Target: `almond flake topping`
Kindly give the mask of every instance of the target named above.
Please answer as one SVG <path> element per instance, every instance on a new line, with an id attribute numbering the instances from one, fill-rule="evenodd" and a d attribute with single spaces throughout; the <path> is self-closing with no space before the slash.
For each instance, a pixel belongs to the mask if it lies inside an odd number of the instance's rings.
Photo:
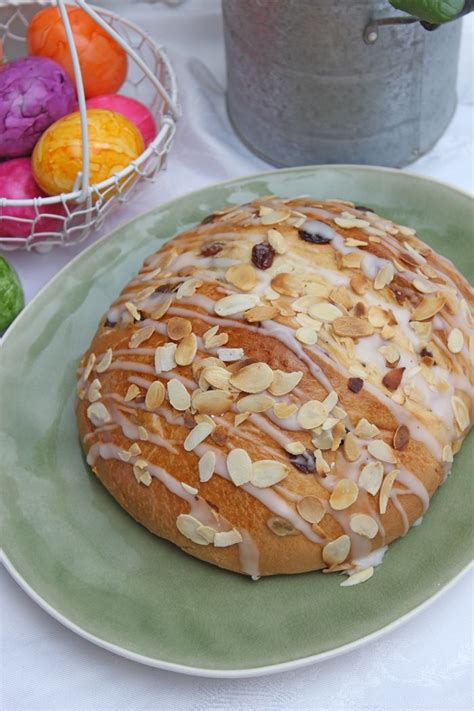
<path id="1" fill-rule="evenodd" d="M 127 310 L 131 315 L 135 321 L 137 321 L 141 320 L 141 315 L 135 304 L 131 302 L 125 302 L 125 307 Z"/>
<path id="2" fill-rule="evenodd" d="M 249 455 L 244 449 L 238 448 L 231 450 L 227 456 L 227 468 L 231 479 L 236 486 L 241 486 L 250 482 L 252 475 L 252 462 Z"/>
<path id="3" fill-rule="evenodd" d="M 446 302 L 446 296 L 441 294 L 434 297 L 424 297 L 411 314 L 410 321 L 425 321 L 432 318 L 443 308 Z"/>
<path id="4" fill-rule="evenodd" d="M 359 488 L 356 482 L 350 479 L 341 479 L 336 484 L 330 496 L 329 503 L 334 510 L 344 510 L 353 504 L 357 499 L 359 491 Z"/>
<path id="5" fill-rule="evenodd" d="M 212 431 L 214 429 L 212 425 L 206 422 L 204 422 L 196 425 L 189 433 L 184 442 L 184 449 L 187 451 L 191 451 L 206 439 Z"/>
<path id="6" fill-rule="evenodd" d="M 347 461 L 352 462 L 356 461 L 360 455 L 360 449 L 356 439 L 353 433 L 349 432 L 345 438 L 343 447 L 344 455 Z"/>
<path id="7" fill-rule="evenodd" d="M 325 406 L 322 402 L 315 400 L 310 400 L 302 405 L 298 411 L 297 420 L 299 425 L 304 429 L 310 430 L 321 426 L 328 416 L 327 410 Z"/>
<path id="8" fill-rule="evenodd" d="M 129 348 L 133 349 L 138 347 L 152 336 L 155 330 L 153 326 L 147 326 L 134 331 L 129 341 Z"/>
<path id="9" fill-rule="evenodd" d="M 330 466 L 326 461 L 320 449 L 315 449 L 315 461 L 317 473 L 322 476 L 330 472 Z"/>
<path id="10" fill-rule="evenodd" d="M 332 411 L 336 406 L 338 401 L 338 396 L 337 392 L 333 389 L 328 395 L 323 402 L 323 404 L 325 407 L 328 413 Z"/>
<path id="11" fill-rule="evenodd" d="M 230 378 L 231 385 L 241 391 L 248 393 L 258 393 L 264 391 L 271 385 L 274 376 L 271 368 L 266 363 L 258 362 L 243 367 L 237 372 L 232 374 Z"/>
<path id="12" fill-rule="evenodd" d="M 344 229 L 350 229 L 358 227 L 363 228 L 369 227 L 371 225 L 368 221 L 356 218 L 351 216 L 349 217 L 335 217 L 334 220 L 335 224 Z M 351 213 L 347 213 L 348 215 Z"/>
<path id="13" fill-rule="evenodd" d="M 386 443 L 380 439 L 378 440 L 374 440 L 369 442 L 367 448 L 370 454 L 376 459 L 383 462 L 396 464 L 397 460 L 392 448 Z"/>
<path id="14" fill-rule="evenodd" d="M 315 329 L 308 327 L 301 327 L 296 330 L 295 335 L 296 339 L 302 343 L 306 345 L 314 345 L 317 341 L 318 335 Z"/>
<path id="15" fill-rule="evenodd" d="M 162 372 L 166 372 L 172 370 L 176 365 L 175 357 L 177 348 L 175 343 L 167 343 L 162 346 L 157 347 L 155 350 L 154 362 L 155 368 L 155 372 L 158 374 Z"/>
<path id="16" fill-rule="evenodd" d="M 271 288 L 279 294 L 293 297 L 297 297 L 301 292 L 301 281 L 296 275 L 286 272 L 280 272 L 274 276 L 271 282 Z"/>
<path id="17" fill-rule="evenodd" d="M 254 267 L 249 264 L 237 264 L 228 268 L 225 275 L 226 281 L 243 291 L 250 291 L 255 288 L 257 281 L 257 275 Z"/>
<path id="18" fill-rule="evenodd" d="M 191 397 L 185 387 L 180 380 L 174 378 L 169 380 L 167 384 L 168 399 L 173 408 L 179 411 L 186 411 L 191 405 Z"/>
<path id="19" fill-rule="evenodd" d="M 267 234 L 268 241 L 271 246 L 277 254 L 282 254 L 286 253 L 288 247 L 285 238 L 278 230 L 274 229 L 270 229 Z"/>
<path id="20" fill-rule="evenodd" d="M 381 328 L 389 323 L 390 317 L 389 313 L 382 308 L 378 306 L 373 305 L 368 308 L 368 319 L 372 326 L 377 328 Z"/>
<path id="21" fill-rule="evenodd" d="M 179 287 L 176 292 L 176 296 L 177 300 L 194 295 L 197 289 L 202 285 L 202 281 L 197 280 L 191 278 L 181 283 Z"/>
<path id="22" fill-rule="evenodd" d="M 376 520 L 370 516 L 365 514 L 356 514 L 350 517 L 350 528 L 356 533 L 367 538 L 372 539 L 377 535 L 379 528 Z"/>
<path id="23" fill-rule="evenodd" d="M 226 531 L 216 532 L 214 539 L 214 547 L 226 547 L 237 544 L 241 543 L 243 539 L 239 531 L 235 529 L 231 529 L 230 531 Z"/>
<path id="24" fill-rule="evenodd" d="M 268 305 L 260 305 L 252 308 L 245 312 L 245 318 L 249 323 L 253 323 L 262 321 L 267 320 L 271 320 L 278 316 L 278 310 L 274 306 Z"/>
<path id="25" fill-rule="evenodd" d="M 303 377 L 303 373 L 301 371 L 285 372 L 277 369 L 273 371 L 273 380 L 269 387 L 269 391 L 272 395 L 279 396 L 285 395 L 292 391 L 299 383 Z M 336 400 L 337 402 L 337 395 Z"/>
<path id="26" fill-rule="evenodd" d="M 269 529 L 276 535 L 282 537 L 295 534 L 296 530 L 291 522 L 281 517 L 276 516 L 272 516 L 266 522 Z"/>
<path id="27" fill-rule="evenodd" d="M 465 431 L 470 423 L 470 419 L 468 410 L 465 404 L 461 398 L 457 396 L 453 396 L 451 399 L 451 403 L 453 410 L 455 419 L 461 433 Z"/>
<path id="28" fill-rule="evenodd" d="M 379 505 L 379 510 L 381 514 L 385 514 L 387 507 L 389 498 L 394 482 L 396 478 L 400 472 L 396 469 L 394 469 L 386 475 L 384 479 L 380 490 Z"/>
<path id="29" fill-rule="evenodd" d="M 356 585 L 365 582 L 373 576 L 374 570 L 373 566 L 369 567 L 351 574 L 342 582 L 340 584 L 341 587 L 348 587 Z"/>
<path id="30" fill-rule="evenodd" d="M 397 363 L 400 358 L 400 354 L 397 348 L 394 344 L 390 344 L 386 346 L 381 346 L 378 350 L 385 359 L 387 363 L 392 365 Z"/>
<path id="31" fill-rule="evenodd" d="M 380 431 L 377 426 L 371 423 L 365 418 L 361 418 L 357 424 L 355 429 L 355 433 L 357 437 L 361 438 L 366 440 L 371 439 L 380 434 Z"/>
<path id="32" fill-rule="evenodd" d="M 239 412 L 259 413 L 269 410 L 274 404 L 274 399 L 268 395 L 262 394 L 252 394 L 240 398 L 237 403 L 237 408 Z"/>
<path id="33" fill-rule="evenodd" d="M 342 312 L 339 308 L 328 302 L 322 302 L 309 307 L 309 314 L 311 317 L 321 321 L 328 322 L 332 322 L 339 318 L 343 316 Z"/>
<path id="34" fill-rule="evenodd" d="M 390 263 L 383 266 L 378 272 L 374 281 L 374 289 L 381 290 L 390 284 L 394 278 L 395 272 L 393 265 Z"/>
<path id="35" fill-rule="evenodd" d="M 394 434 L 393 443 L 393 448 L 398 451 L 406 448 L 410 439 L 410 433 L 408 427 L 403 424 L 398 426 Z"/>
<path id="36" fill-rule="evenodd" d="M 442 456 L 442 460 L 449 463 L 453 462 L 453 453 L 452 449 L 450 445 L 446 445 L 443 447 Z"/>
<path id="37" fill-rule="evenodd" d="M 158 302 L 160 303 L 157 306 L 151 314 L 151 318 L 154 320 L 159 320 L 163 317 L 170 307 L 173 301 L 172 297 L 168 296 Z"/>
<path id="38" fill-rule="evenodd" d="M 321 521 L 325 514 L 325 507 L 323 502 L 316 496 L 311 495 L 303 497 L 298 503 L 296 507 L 298 512 L 303 519 L 309 523 L 315 523 L 317 524 Z"/>
<path id="39" fill-rule="evenodd" d="M 370 462 L 364 466 L 360 474 L 358 483 L 360 487 L 364 489 L 373 496 L 375 496 L 379 490 L 381 485 L 384 473 L 383 463 L 379 462 Z"/>
<path id="40" fill-rule="evenodd" d="M 233 315 L 250 309 L 256 306 L 259 300 L 259 296 L 252 294 L 231 294 L 215 302 L 214 307 L 215 312 L 220 316 Z"/>
<path id="41" fill-rule="evenodd" d="M 195 333 L 191 333 L 179 341 L 177 348 L 175 344 L 170 344 L 176 347 L 175 356 L 176 364 L 182 366 L 190 365 L 193 361 L 197 352 L 197 339 Z"/>
<path id="42" fill-rule="evenodd" d="M 291 216 L 291 212 L 288 210 L 272 210 L 268 213 L 262 215 L 261 220 L 262 224 L 267 225 L 271 225 L 280 223 L 285 221 Z"/>
<path id="43" fill-rule="evenodd" d="M 219 348 L 217 352 L 219 359 L 225 362 L 234 362 L 243 359 L 244 355 L 244 348 Z"/>
<path id="44" fill-rule="evenodd" d="M 182 482 L 181 481 L 181 485 L 186 492 L 194 496 L 196 496 L 198 493 L 198 489 L 187 484 L 188 483 Z"/>
<path id="45" fill-rule="evenodd" d="M 231 373 L 225 367 L 212 366 L 202 368 L 200 379 L 200 384 L 202 378 L 210 385 L 214 388 L 222 390 L 229 390 L 230 383 L 229 382 Z"/>
<path id="46" fill-rule="evenodd" d="M 201 457 L 198 464 L 199 478 L 200 482 L 206 482 L 210 480 L 214 474 L 216 462 L 216 457 L 215 453 L 211 450 L 209 450 Z"/>
<path id="47" fill-rule="evenodd" d="M 340 564 L 346 559 L 350 551 L 350 547 L 351 543 L 348 535 L 345 534 L 340 536 L 336 539 L 326 544 L 322 551 L 322 556 L 325 563 L 331 566 Z"/>
<path id="48" fill-rule="evenodd" d="M 435 293 L 439 290 L 439 285 L 430 283 L 426 281 L 419 279 L 415 278 L 413 281 L 413 285 L 417 291 L 426 294 L 430 294 Z"/>
<path id="49" fill-rule="evenodd" d="M 165 394 L 165 389 L 163 383 L 158 380 L 154 380 L 148 388 L 145 399 L 145 405 L 147 410 L 151 411 L 156 409 L 160 407 L 164 400 Z"/>
<path id="50" fill-rule="evenodd" d="M 211 390 L 203 392 L 198 390 L 193 392 L 192 401 L 192 406 L 198 413 L 209 415 L 220 415 L 230 410 L 233 403 L 233 398 L 229 393 L 222 390 Z"/>
<path id="51" fill-rule="evenodd" d="M 137 397 L 140 393 L 141 392 L 139 386 L 138 388 L 135 384 L 131 384 L 133 385 L 130 385 L 126 393 L 124 398 L 125 402 L 128 402 L 132 400 Z"/>
<path id="52" fill-rule="evenodd" d="M 461 330 L 457 328 L 453 328 L 449 334 L 448 339 L 448 348 L 452 353 L 456 354 L 462 351 L 464 344 L 464 336 Z"/>
<path id="53" fill-rule="evenodd" d="M 95 368 L 96 372 L 101 373 L 105 372 L 110 366 L 112 362 L 113 353 L 111 348 L 108 348 L 104 354 L 98 362 Z"/>
<path id="54" fill-rule="evenodd" d="M 112 421 L 112 418 L 109 412 L 103 403 L 99 402 L 94 403 L 89 405 L 87 409 L 87 415 L 92 424 L 99 427 L 108 423 Z"/>
<path id="55" fill-rule="evenodd" d="M 102 385 L 99 379 L 94 379 L 90 385 L 88 389 L 87 395 L 89 402 L 93 403 L 101 399 L 101 392 L 100 392 Z"/>
<path id="56" fill-rule="evenodd" d="M 258 488 L 264 488 L 272 486 L 288 476 L 290 470 L 287 466 L 279 462 L 271 460 L 260 460 L 253 463 L 252 472 L 251 483 Z"/>
<path id="57" fill-rule="evenodd" d="M 141 449 L 138 443 L 134 442 L 130 447 L 128 451 L 129 452 L 131 456 L 137 456 L 141 454 Z"/>
<path id="58" fill-rule="evenodd" d="M 94 353 L 90 353 L 82 376 L 84 381 L 86 381 L 89 377 L 96 361 L 96 356 Z"/>
<path id="59" fill-rule="evenodd" d="M 301 454 L 305 452 L 305 445 L 301 442 L 297 441 L 293 441 L 285 444 L 284 448 L 288 453 L 296 455 Z"/>
<path id="60" fill-rule="evenodd" d="M 192 332 L 192 325 L 190 321 L 186 319 L 179 317 L 173 317 L 168 320 L 167 325 L 167 332 L 170 339 L 174 341 L 179 341 Z"/>
<path id="61" fill-rule="evenodd" d="M 341 317 L 334 320 L 332 325 L 335 334 L 341 337 L 345 337 L 356 338 L 369 336 L 373 334 L 374 330 L 372 325 L 366 320 L 350 316 L 346 317 Z"/>
<path id="62" fill-rule="evenodd" d="M 176 525 L 181 534 L 193 542 L 202 545 L 208 545 L 209 541 L 203 535 L 198 532 L 198 530 L 202 525 L 199 520 L 189 514 L 180 514 L 176 520 Z"/>

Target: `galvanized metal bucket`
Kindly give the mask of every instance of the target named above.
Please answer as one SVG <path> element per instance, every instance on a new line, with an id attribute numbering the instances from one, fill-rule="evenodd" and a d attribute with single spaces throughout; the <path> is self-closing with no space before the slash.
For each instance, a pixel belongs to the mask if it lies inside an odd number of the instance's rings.
<path id="1" fill-rule="evenodd" d="M 241 140 L 266 161 L 278 166 L 319 163 L 356 163 L 401 166 L 414 160 L 429 149 L 441 135 L 452 117 L 456 104 L 456 83 L 461 24 L 458 20 L 429 33 L 413 19 L 398 13 L 384 0 L 223 0 L 223 7 L 227 64 L 227 102 L 230 119 Z"/>

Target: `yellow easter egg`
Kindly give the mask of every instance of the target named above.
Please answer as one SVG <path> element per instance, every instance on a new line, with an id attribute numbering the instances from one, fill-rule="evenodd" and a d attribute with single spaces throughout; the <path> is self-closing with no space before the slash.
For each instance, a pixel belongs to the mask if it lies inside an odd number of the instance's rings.
<path id="1" fill-rule="evenodd" d="M 51 125 L 43 134 L 35 146 L 32 156 L 32 167 L 35 179 L 44 192 L 50 195 L 72 192 L 78 172 L 82 172 L 82 151 L 80 117 L 79 112 L 75 112 L 60 119 Z M 138 129 L 121 114 L 109 110 L 89 109 L 87 115 L 90 173 L 89 184 L 95 184 L 105 180 L 127 166 L 144 151 L 143 139 Z"/>

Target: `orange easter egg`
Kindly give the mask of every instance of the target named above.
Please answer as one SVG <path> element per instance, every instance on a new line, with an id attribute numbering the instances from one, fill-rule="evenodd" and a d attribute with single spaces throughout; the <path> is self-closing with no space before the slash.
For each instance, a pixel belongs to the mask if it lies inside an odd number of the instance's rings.
<path id="1" fill-rule="evenodd" d="M 90 97 L 106 93 L 115 93 L 125 80 L 127 69 L 127 54 L 114 39 L 80 8 L 72 6 L 66 6 L 79 58 L 86 97 Z M 48 57 L 62 66 L 74 83 L 73 68 L 64 28 L 58 8 L 54 7 L 47 7 L 35 14 L 30 23 L 27 33 L 28 54 Z"/>
<path id="2" fill-rule="evenodd" d="M 58 120 L 45 131 L 35 146 L 32 157 L 32 167 L 34 176 L 39 186 L 49 195 L 71 192 L 78 172 L 82 171 L 82 152 L 80 118 L 79 112 L 75 112 Z M 90 184 L 96 184 L 119 172 L 144 151 L 143 139 L 138 129 L 122 115 L 108 110 L 90 109 L 86 111 L 89 137 Z"/>

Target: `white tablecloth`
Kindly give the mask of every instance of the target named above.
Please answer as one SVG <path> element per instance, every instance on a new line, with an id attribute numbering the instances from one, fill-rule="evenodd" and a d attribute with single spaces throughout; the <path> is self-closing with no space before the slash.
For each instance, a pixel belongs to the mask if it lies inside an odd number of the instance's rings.
<path id="1" fill-rule="evenodd" d="M 4 711 L 103 711 L 186 710 L 203 711 L 219 709 L 277 711 L 332 709 L 459 711 L 473 708 L 472 667 L 473 576 L 469 572 L 438 600 L 408 624 L 356 652 L 304 669 L 252 680 L 219 680 L 190 678 L 141 666 L 98 648 L 73 634 L 47 615 L 2 571 L 0 577 L 2 604 L 2 704 Z M 220 6 L 217 0 L 190 0 L 176 9 L 165 6 L 111 2 L 115 9 L 145 27 L 152 36 L 166 45 L 178 75 L 183 113 L 167 172 L 109 220 L 106 230 L 161 202 L 198 187 L 270 168 L 244 148 L 229 127 L 223 99 L 224 67 Z M 430 153 L 410 166 L 408 170 L 446 180 L 466 190 L 474 191 L 473 155 L 474 87 L 474 20 L 465 19 L 459 83 L 459 107 L 446 133 Z M 81 250 L 81 246 L 44 255 L 17 253 L 9 256 L 24 284 L 27 301 L 64 265 Z"/>

